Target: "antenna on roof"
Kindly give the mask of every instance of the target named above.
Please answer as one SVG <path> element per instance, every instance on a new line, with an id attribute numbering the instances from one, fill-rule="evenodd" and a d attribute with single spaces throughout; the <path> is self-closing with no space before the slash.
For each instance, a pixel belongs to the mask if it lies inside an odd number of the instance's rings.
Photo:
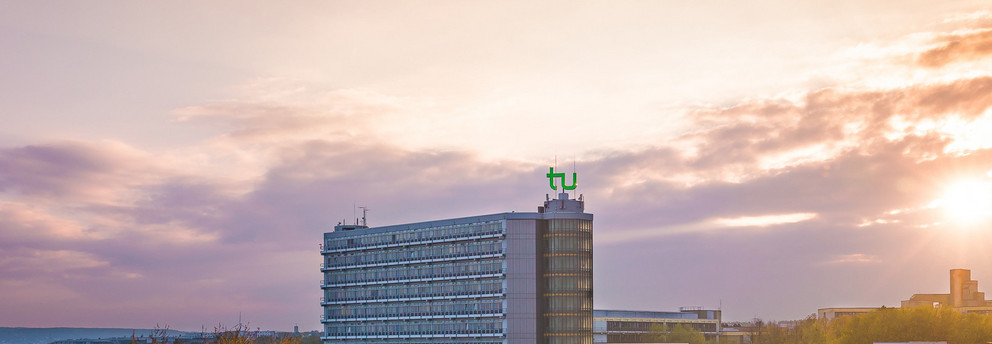
<path id="1" fill-rule="evenodd" d="M 357 208 L 361 208 L 363 212 L 361 213 L 363 214 L 361 218 L 361 225 L 367 227 L 367 219 L 366 214 L 367 216 L 368 207 L 363 206 Z"/>

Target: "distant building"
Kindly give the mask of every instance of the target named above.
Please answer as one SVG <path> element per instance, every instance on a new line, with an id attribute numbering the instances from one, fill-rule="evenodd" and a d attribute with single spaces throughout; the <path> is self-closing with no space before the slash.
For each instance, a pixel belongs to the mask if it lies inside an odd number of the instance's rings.
<path id="1" fill-rule="evenodd" d="M 199 344 L 215 342 L 217 336 L 213 333 L 180 332 L 179 334 L 165 335 L 156 335 L 128 337 L 119 337 L 96 339 L 68 339 L 51 342 L 50 344 L 147 344 L 155 343 L 166 344 Z M 251 332 L 253 336 L 255 332 Z M 271 332 L 276 333 L 273 331 L 266 331 Z"/>
<path id="2" fill-rule="evenodd" d="M 116 337 L 118 338 L 96 339 L 70 339 L 54 341 L 49 344 L 132 344 L 132 338 L 126 337 Z M 135 339 L 134 342 L 137 343 L 144 343 L 146 342 L 144 338 L 139 339 Z"/>
<path id="3" fill-rule="evenodd" d="M 721 333 L 721 326 L 722 310 L 706 310 L 696 307 L 682 307 L 679 312 L 610 310 L 594 310 L 594 343 L 655 343 L 649 339 L 653 335 L 652 326 L 656 329 L 661 325 L 669 329 L 673 326 L 678 325 L 687 326 L 704 334 L 708 340 L 715 338 Z"/>
<path id="4" fill-rule="evenodd" d="M 992 314 L 992 300 L 985 300 L 985 292 L 978 292 L 978 282 L 971 279 L 971 271 L 967 269 L 951 269 L 950 274 L 950 294 L 913 294 L 909 300 L 901 301 L 901 307 L 905 308 L 922 307 L 932 307 L 936 308 L 949 307 L 963 313 Z M 851 316 L 866 313 L 880 309 L 880 307 L 854 307 L 852 308 L 823 308 L 818 310 L 817 314 L 818 318 L 830 320 L 843 316 Z"/>
<path id="5" fill-rule="evenodd" d="M 937 308 L 940 307 L 951 307 L 964 313 L 973 313 L 992 314 L 992 300 L 985 300 L 985 292 L 978 292 L 978 282 L 971 279 L 971 271 L 967 269 L 952 269 L 950 272 L 950 294 L 915 294 L 908 300 L 902 301 L 901 305 L 905 308 L 912 307 L 929 306 Z"/>
<path id="6" fill-rule="evenodd" d="M 818 309 L 817 314 L 817 319 L 823 319 L 832 320 L 838 317 L 847 316 L 852 316 L 860 314 L 868 313 L 873 311 L 881 309 L 881 307 L 852 307 L 850 308 L 836 307 L 834 308 L 826 308 Z"/>
<path id="7" fill-rule="evenodd" d="M 322 272 L 323 342 L 327 344 L 369 343 L 386 344 L 510 344 L 591 344 L 593 340 L 592 243 L 593 215 L 584 212 L 584 199 L 570 199 L 568 193 L 560 193 L 556 199 L 547 199 L 537 212 L 513 212 L 371 228 L 364 225 L 340 225 L 324 235 Z M 561 175 L 548 173 L 554 189 L 554 178 Z"/>

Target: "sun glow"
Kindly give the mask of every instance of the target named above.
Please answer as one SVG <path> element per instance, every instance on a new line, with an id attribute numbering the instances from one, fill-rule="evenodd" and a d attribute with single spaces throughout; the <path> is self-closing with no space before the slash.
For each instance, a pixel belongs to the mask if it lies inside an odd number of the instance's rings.
<path id="1" fill-rule="evenodd" d="M 942 208 L 951 221 L 961 224 L 969 225 L 984 222 L 992 217 L 992 183 L 978 180 L 959 181 L 947 188 L 942 198 L 938 199 L 935 205 Z"/>

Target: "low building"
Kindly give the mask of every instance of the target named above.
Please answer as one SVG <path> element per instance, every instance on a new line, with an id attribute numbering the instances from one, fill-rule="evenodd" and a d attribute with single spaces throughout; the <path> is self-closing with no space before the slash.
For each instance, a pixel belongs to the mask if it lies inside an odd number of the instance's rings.
<path id="1" fill-rule="evenodd" d="M 823 319 L 832 320 L 838 317 L 847 316 L 852 316 L 871 312 L 883 308 L 881 307 L 835 307 L 833 308 L 826 308 L 818 309 L 817 314 L 817 319 Z"/>
<path id="2" fill-rule="evenodd" d="M 932 307 L 936 308 L 949 307 L 963 313 L 992 314 L 992 300 L 985 300 L 985 292 L 978 292 L 978 282 L 971 279 L 971 271 L 967 269 L 951 269 L 950 274 L 950 292 L 946 294 L 914 294 L 907 300 L 901 302 L 901 308 L 926 307 Z M 818 309 L 817 318 L 831 320 L 843 316 L 851 316 L 866 313 L 880 309 L 882 307 L 851 307 L 845 308 L 836 307 Z"/>
<path id="3" fill-rule="evenodd" d="M 613 310 L 595 310 L 593 323 L 594 343 L 652 343 L 651 338 L 659 324 L 669 329 L 673 326 L 678 325 L 687 326 L 704 334 L 707 339 L 717 338 L 721 331 L 722 310 L 707 310 L 696 307 L 682 307 L 679 312 Z"/>

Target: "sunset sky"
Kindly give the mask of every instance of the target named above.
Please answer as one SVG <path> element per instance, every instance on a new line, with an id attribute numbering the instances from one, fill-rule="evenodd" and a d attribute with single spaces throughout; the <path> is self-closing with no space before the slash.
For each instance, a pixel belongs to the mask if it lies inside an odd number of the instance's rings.
<path id="1" fill-rule="evenodd" d="M 319 328 L 321 234 L 340 221 L 354 221 L 354 206 L 369 206 L 369 225 L 376 226 L 512 211 L 534 211 L 551 191 L 544 175 L 557 158 L 559 168 L 577 172 L 587 211 L 595 214 L 595 307 L 602 309 L 676 310 L 681 306 L 723 307 L 725 320 L 799 320 L 823 307 L 896 305 L 914 293 L 947 293 L 949 268 L 970 268 L 982 291 L 992 292 L 992 7 L 981 1 L 907 0 L 761 1 L 497 1 L 295 1 L 291 2 L 195 1 L 0 1 L 0 326 L 153 327 L 158 324 L 185 331 L 236 323 L 239 312 L 256 328 L 282 330 Z"/>

